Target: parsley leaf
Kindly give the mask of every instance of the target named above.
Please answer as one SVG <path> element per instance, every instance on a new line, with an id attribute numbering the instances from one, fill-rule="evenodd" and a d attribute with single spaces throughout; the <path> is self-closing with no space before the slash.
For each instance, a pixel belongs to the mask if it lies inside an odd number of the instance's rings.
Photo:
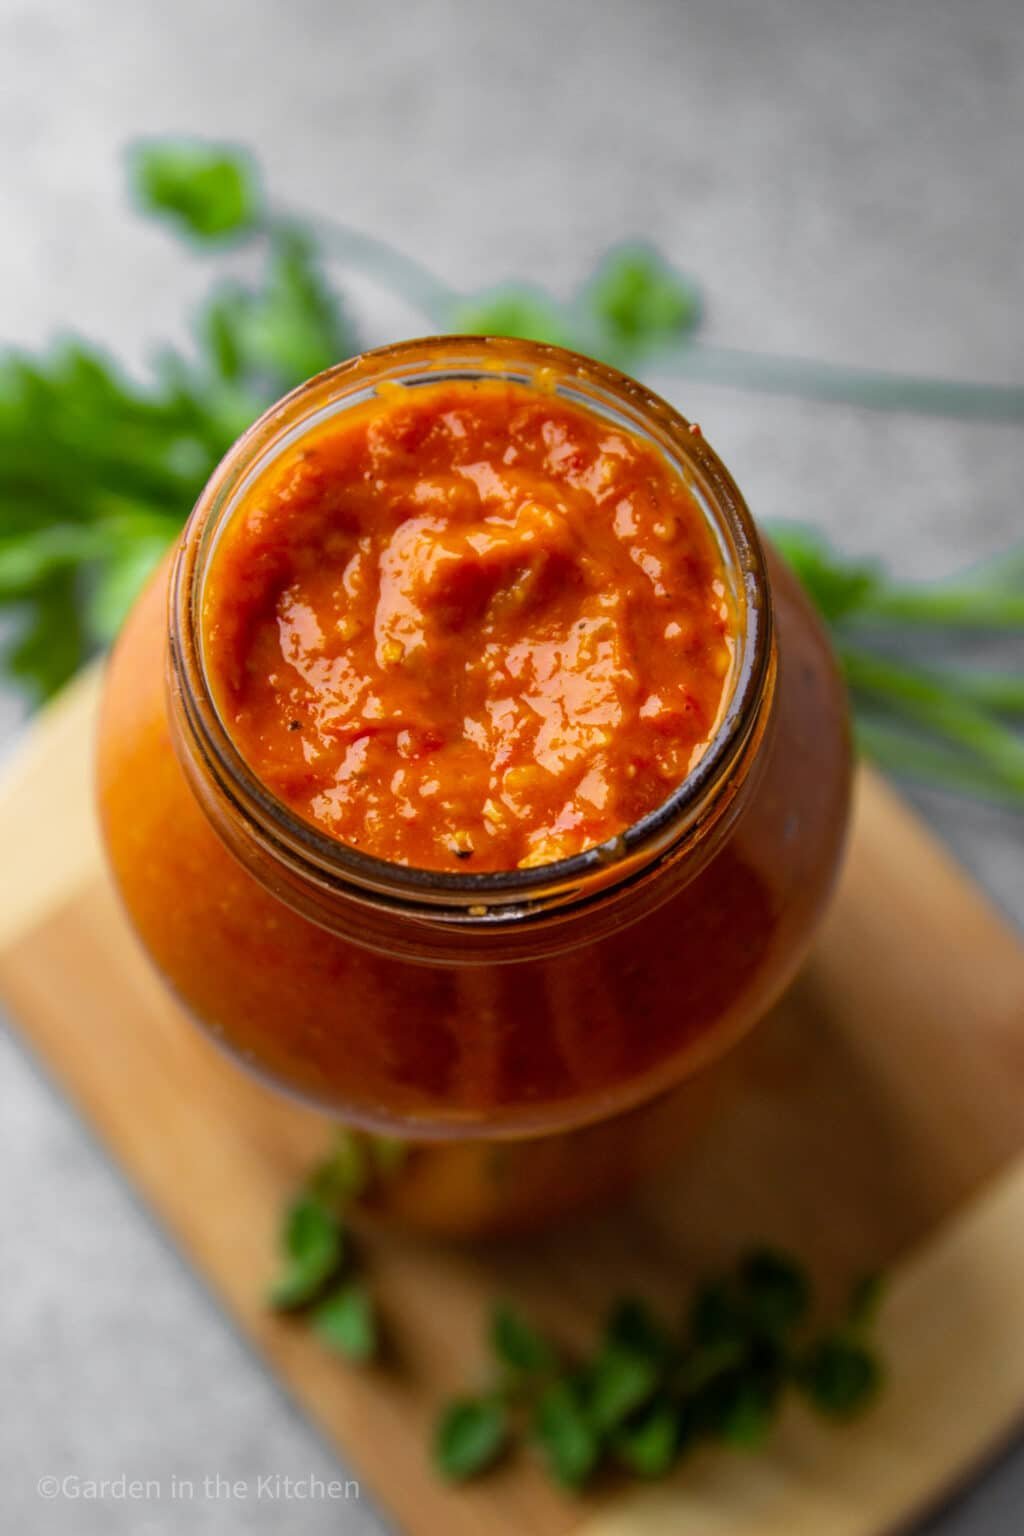
<path id="1" fill-rule="evenodd" d="M 761 1377 L 738 1374 L 727 1384 L 720 1410 L 720 1416 L 716 1425 L 717 1435 L 724 1443 L 738 1449 L 750 1450 L 759 1448 L 767 1438 L 774 1421 L 781 1390 L 781 1380 L 771 1375 Z"/>
<path id="2" fill-rule="evenodd" d="M 657 1478 L 665 1475 L 675 1463 L 681 1444 L 681 1429 L 679 1416 L 673 1404 L 664 1398 L 650 1404 L 644 1412 L 616 1430 L 610 1442 L 614 1456 L 623 1467 L 637 1476 L 645 1478 Z"/>
<path id="3" fill-rule="evenodd" d="M 505 1449 L 514 1432 L 528 1435 L 539 1446 L 552 1479 L 571 1489 L 582 1489 L 609 1463 L 645 1478 L 665 1475 L 687 1448 L 706 1440 L 746 1451 L 760 1447 L 771 1432 L 787 1389 L 795 1386 L 813 1409 L 838 1422 L 864 1410 L 881 1387 L 882 1371 L 861 1330 L 867 1326 L 878 1296 L 877 1281 L 857 1285 L 841 1326 L 807 1336 L 813 1295 L 803 1266 L 786 1254 L 762 1246 L 741 1257 L 732 1271 L 705 1282 L 695 1294 L 681 1329 L 674 1333 L 641 1299 L 625 1298 L 613 1309 L 591 1355 L 573 1360 L 557 1351 L 510 1308 L 500 1307 L 492 1320 L 491 1344 L 504 1373 L 495 1389 L 479 1398 L 457 1398 L 440 1422 L 447 1435 L 467 1421 L 471 1444 L 491 1433 Z M 464 1478 L 490 1465 L 490 1453 L 466 1457 Z"/>
<path id="4" fill-rule="evenodd" d="M 269 1297 L 270 1305 L 278 1310 L 292 1310 L 306 1305 L 315 1299 L 339 1271 L 345 1254 L 343 1229 L 336 1215 L 319 1200 L 308 1195 L 301 1195 L 286 1212 L 281 1244 L 286 1263 L 283 1272 L 272 1288 Z"/>
<path id="5" fill-rule="evenodd" d="M 505 1450 L 509 1439 L 509 1428 L 506 1408 L 499 1398 L 492 1396 L 466 1397 L 455 1400 L 446 1408 L 437 1428 L 434 1445 L 434 1461 L 443 1476 L 452 1481 L 463 1481 L 478 1475 L 493 1465 Z"/>
<path id="6" fill-rule="evenodd" d="M 883 1374 L 880 1362 L 875 1355 L 864 1343 L 841 1332 L 825 1335 L 813 1344 L 799 1365 L 797 1381 L 812 1405 L 826 1417 L 839 1421 L 848 1420 L 864 1412 L 881 1390 Z"/>
<path id="7" fill-rule="evenodd" d="M 537 1374 L 553 1370 L 558 1358 L 546 1339 L 507 1304 L 498 1304 L 493 1312 L 491 1326 L 491 1341 L 492 1349 L 499 1363 L 516 1373 Z"/>
<path id="8" fill-rule="evenodd" d="M 692 279 L 674 270 L 651 246 L 631 245 L 610 251 L 582 292 L 582 307 L 596 327 L 596 353 L 622 366 L 641 355 L 690 337 L 700 322 L 702 307 L 699 289 Z"/>
<path id="9" fill-rule="evenodd" d="M 456 306 L 450 316 L 449 329 L 458 334 L 496 336 L 524 339 L 573 348 L 580 343 L 574 334 L 571 319 L 560 305 L 541 289 L 527 285 L 509 285 L 466 301 Z"/>
<path id="10" fill-rule="evenodd" d="M 771 531 L 772 540 L 796 574 L 826 620 L 834 623 L 866 606 L 881 587 L 881 575 L 874 562 L 856 562 L 836 556 L 824 538 L 815 531 L 792 523 L 774 522 Z"/>
<path id="11" fill-rule="evenodd" d="M 535 1406 L 532 1421 L 533 1434 L 544 1455 L 548 1467 L 556 1481 L 569 1488 L 580 1488 L 587 1481 L 597 1465 L 601 1447 L 598 1435 L 587 1414 L 583 1396 L 577 1384 L 570 1378 L 564 1378 L 547 1386 L 542 1392 Z"/>
<path id="12" fill-rule="evenodd" d="M 135 192 L 142 209 L 169 218 L 181 232 L 201 240 L 214 240 L 249 232 L 261 217 L 261 201 L 256 173 L 250 157 L 239 148 L 214 145 L 198 140 L 158 140 L 138 142 L 130 153 L 130 171 Z"/>
<path id="13" fill-rule="evenodd" d="M 634 1298 L 626 1298 L 610 1314 L 601 1348 L 589 1372 L 589 1403 L 592 1420 L 602 1430 L 614 1428 L 651 1399 L 658 1388 L 672 1359 L 672 1346 L 667 1334 L 644 1303 Z"/>
<path id="14" fill-rule="evenodd" d="M 339 1126 L 330 1156 L 314 1170 L 310 1178 L 310 1190 L 318 1198 L 328 1204 L 335 1204 L 358 1198 L 365 1192 L 372 1175 L 366 1139 L 361 1133 Z"/>
<path id="15" fill-rule="evenodd" d="M 788 1256 L 769 1249 L 756 1249 L 745 1255 L 739 1266 L 739 1288 L 741 1300 L 751 1324 L 761 1332 L 776 1336 L 785 1334 L 805 1320 L 810 1306 L 810 1288 L 806 1272 Z"/>
<path id="16" fill-rule="evenodd" d="M 376 1355 L 379 1343 L 376 1315 L 372 1297 L 364 1285 L 354 1282 L 341 1286 L 329 1294 L 313 1311 L 311 1320 L 314 1331 L 323 1342 L 346 1358 L 356 1362 L 366 1362 Z"/>

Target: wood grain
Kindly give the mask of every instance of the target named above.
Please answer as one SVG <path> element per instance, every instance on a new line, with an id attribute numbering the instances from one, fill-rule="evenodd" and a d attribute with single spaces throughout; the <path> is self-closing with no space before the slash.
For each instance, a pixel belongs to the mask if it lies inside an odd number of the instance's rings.
<path id="1" fill-rule="evenodd" d="M 585 1532 L 600 1536 L 879 1536 L 927 1505 L 998 1442 L 1024 1410 L 1024 966 L 1019 940 L 888 790 L 862 774 L 851 851 L 835 903 L 810 965 L 778 1009 L 735 1056 L 728 1103 L 693 1155 L 625 1211 L 522 1246 L 442 1247 L 371 1233 L 373 1272 L 392 1331 L 394 1364 L 364 1373 L 338 1365 L 300 1328 L 269 1316 L 262 1305 L 280 1204 L 327 1142 L 327 1122 L 244 1075 L 192 1027 L 164 992 L 131 936 L 103 868 L 92 822 L 88 744 L 97 682 L 87 679 L 44 720 L 0 796 L 4 881 L 0 902 L 0 986 L 19 1027 L 268 1362 L 413 1536 Z M 576 1502 L 553 1492 L 525 1459 L 474 1489 L 454 1493 L 436 1483 L 425 1449 L 438 1400 L 482 1371 L 481 1322 L 495 1294 L 512 1295 L 567 1338 L 586 1335 L 613 1294 L 635 1288 L 675 1309 L 693 1276 L 755 1237 L 796 1246 L 833 1290 L 866 1264 L 885 1263 L 895 1274 L 883 1327 L 892 1380 L 884 1405 L 858 1427 L 830 1434 L 794 1411 L 762 1458 L 699 1456 L 666 1486 Z"/>

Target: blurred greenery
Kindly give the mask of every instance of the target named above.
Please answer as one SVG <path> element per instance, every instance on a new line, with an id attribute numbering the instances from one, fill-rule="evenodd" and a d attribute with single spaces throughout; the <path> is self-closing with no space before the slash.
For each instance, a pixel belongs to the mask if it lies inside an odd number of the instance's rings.
<path id="1" fill-rule="evenodd" d="M 457 295 L 412 257 L 342 225 L 279 213 L 265 198 L 252 157 L 234 147 L 177 139 L 140 142 L 127 157 L 135 203 L 213 259 L 245 244 L 260 255 L 260 276 L 251 284 L 220 277 L 195 320 L 191 352 L 163 351 L 148 380 L 133 379 L 99 347 L 73 340 L 38 358 L 12 352 L 0 359 L 0 612 L 12 613 L 14 637 L 4 657 L 7 672 L 38 702 L 51 694 L 114 636 L 134 596 L 178 530 L 220 456 L 263 409 L 308 377 L 361 349 L 362 342 L 323 263 L 370 271 L 423 311 L 432 330 L 508 335 L 567 345 L 635 373 L 652 364 L 685 376 L 886 410 L 914 410 L 986 420 L 1024 420 L 1024 388 L 909 378 L 713 348 L 699 340 L 702 305 L 699 285 L 649 246 L 632 243 L 607 252 L 577 292 L 564 302 L 531 284 L 513 283 L 475 295 Z M 927 587 L 896 582 L 879 563 L 848 560 L 810 529 L 774 524 L 770 531 L 832 628 L 849 681 L 862 746 L 892 771 L 1024 809 L 1023 685 L 1019 674 L 978 673 L 962 666 L 921 668 L 905 660 L 907 635 L 996 631 L 1024 638 L 1024 550 L 963 581 Z"/>
<path id="2" fill-rule="evenodd" d="M 817 1320 L 811 1274 L 793 1254 L 759 1247 L 740 1255 L 733 1268 L 703 1280 L 677 1318 L 660 1316 L 641 1296 L 620 1297 L 585 1351 L 567 1352 L 504 1301 L 494 1310 L 490 1331 L 492 1379 L 478 1395 L 461 1394 L 442 1407 L 434 1439 L 434 1465 L 448 1481 L 465 1482 L 487 1472 L 519 1443 L 533 1441 L 552 1480 L 577 1491 L 613 1471 L 643 1478 L 665 1477 L 687 1455 L 707 1443 L 749 1451 L 762 1447 L 794 1390 L 815 1413 L 834 1423 L 853 1419 L 873 1406 L 886 1376 L 871 1335 L 885 1287 L 877 1273 L 859 1279 L 838 1318 L 823 1329 Z"/>

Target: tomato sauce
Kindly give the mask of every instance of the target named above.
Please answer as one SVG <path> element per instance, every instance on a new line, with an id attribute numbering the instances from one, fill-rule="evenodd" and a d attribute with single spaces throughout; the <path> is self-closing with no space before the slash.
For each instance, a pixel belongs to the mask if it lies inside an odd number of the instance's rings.
<path id="1" fill-rule="evenodd" d="M 606 841 L 657 807 L 700 760 L 727 701 L 734 658 L 734 619 L 718 546 L 691 491 L 655 445 L 538 386 L 484 379 L 381 388 L 375 398 L 299 439 L 251 484 L 213 552 L 202 599 L 205 662 L 219 711 L 240 752 L 267 787 L 292 810 L 336 838 L 378 858 L 429 870 L 494 871 L 544 864 Z"/>

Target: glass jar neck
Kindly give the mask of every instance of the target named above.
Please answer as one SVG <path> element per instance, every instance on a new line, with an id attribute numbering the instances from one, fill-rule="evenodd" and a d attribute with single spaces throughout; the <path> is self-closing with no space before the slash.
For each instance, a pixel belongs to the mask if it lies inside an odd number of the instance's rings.
<path id="1" fill-rule="evenodd" d="M 555 347 L 495 338 L 447 337 L 405 343 L 365 354 L 312 379 L 270 410 L 233 446 L 208 483 L 189 521 L 173 567 L 170 602 L 170 712 L 174 741 L 197 798 L 219 835 L 255 878 L 303 916 L 357 943 L 412 959 L 442 963 L 482 963 L 538 957 L 593 940 L 640 917 L 701 867 L 730 827 L 750 779 L 770 715 L 774 670 L 771 608 L 761 545 L 739 490 L 702 435 L 664 401 L 617 371 Z M 498 873 L 468 874 L 416 869 L 375 859 L 324 834 L 271 795 L 243 759 L 217 710 L 204 661 L 202 616 L 205 575 L 218 537 L 255 478 L 286 449 L 322 423 L 374 396 L 382 385 L 406 387 L 483 378 L 511 382 L 559 396 L 654 445 L 686 482 L 718 543 L 736 622 L 736 652 L 728 698 L 707 749 L 682 784 L 659 807 L 609 842 L 549 865 Z"/>

